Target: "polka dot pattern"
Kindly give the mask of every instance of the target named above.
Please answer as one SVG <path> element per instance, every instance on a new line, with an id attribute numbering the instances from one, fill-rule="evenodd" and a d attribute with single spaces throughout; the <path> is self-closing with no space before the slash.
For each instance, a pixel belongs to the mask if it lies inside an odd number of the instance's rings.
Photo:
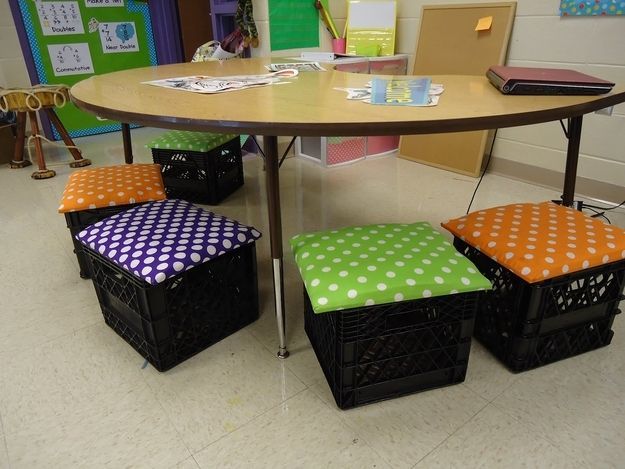
<path id="1" fill-rule="evenodd" d="M 102 255 L 125 270 L 153 285 L 158 284 L 180 273 L 259 239 L 262 235 L 253 228 L 213 213 L 181 200 L 165 200 L 144 204 L 107 218 L 86 228 L 77 235 L 77 239 L 86 246 Z"/>
<path id="2" fill-rule="evenodd" d="M 182 150 L 200 152 L 207 152 L 238 137 L 237 135 L 231 134 L 217 134 L 202 132 L 183 131 L 173 130 L 163 134 L 146 144 L 147 148 Z"/>
<path id="3" fill-rule="evenodd" d="M 320 313 L 351 308 L 467 292 L 491 288 L 489 281 L 480 274 L 472 263 L 456 251 L 450 243 L 426 221 L 412 224 L 388 224 L 372 225 L 297 235 L 289 240 L 315 313 Z"/>
<path id="4" fill-rule="evenodd" d="M 596 266 L 625 259 L 625 230 L 606 224 L 598 219 L 589 217 L 579 211 L 549 202 L 537 204 L 519 204 L 497 207 L 472 213 L 466 216 L 441 224 L 457 237 L 484 253 L 529 283 L 533 283 Z M 477 223 L 490 228 L 485 232 L 475 235 Z"/>
<path id="5" fill-rule="evenodd" d="M 161 172 L 160 165 L 152 164 L 125 164 L 123 165 L 85 169 L 76 171 L 71 174 L 62 196 L 58 210 L 62 213 L 120 205 L 126 205 L 161 200 L 166 198 Z"/>

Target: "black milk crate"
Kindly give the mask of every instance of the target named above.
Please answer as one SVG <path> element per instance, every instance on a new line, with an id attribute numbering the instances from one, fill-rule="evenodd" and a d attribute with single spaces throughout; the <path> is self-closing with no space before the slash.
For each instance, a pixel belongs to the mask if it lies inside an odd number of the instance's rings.
<path id="1" fill-rule="evenodd" d="M 159 371 L 165 371 L 255 321 L 259 317 L 256 265 L 255 242 L 227 253 L 184 272 L 157 285 L 151 285 L 129 273 L 89 248 L 85 248 L 92 266 L 93 281 L 105 321 L 114 330 Z"/>
<path id="2" fill-rule="evenodd" d="M 65 213 L 66 224 L 69 229 L 74 247 L 74 252 L 77 258 L 80 270 L 80 277 L 84 279 L 91 279 L 91 268 L 87 256 L 84 252 L 83 244 L 75 238 L 77 234 L 88 226 L 97 223 L 103 219 L 129 209 L 140 204 L 125 204 L 127 205 L 109 206 L 93 209 L 89 209 L 78 211 Z"/>
<path id="3" fill-rule="evenodd" d="M 476 306 L 482 292 L 475 292 L 385 304 L 319 314 L 315 314 L 306 291 L 304 289 L 305 313 L 305 329 L 339 408 L 344 409 L 420 391 L 458 383 L 464 381 L 468 362 Z"/>
<path id="4" fill-rule="evenodd" d="M 512 371 L 517 372 L 533 368 L 598 348 L 609 344 L 613 335 L 610 329 L 620 301 L 624 298 L 622 294 L 625 284 L 625 261 L 614 262 L 530 284 L 459 238 L 455 238 L 454 246 L 475 264 L 482 274 L 492 282 L 494 288 L 485 295 L 477 310 L 474 335 L 482 343 Z"/>
<path id="5" fill-rule="evenodd" d="M 161 164 L 161 171 L 166 192 L 168 198 L 177 198 L 193 202 L 216 205 L 244 184 L 244 177 L 240 141 L 239 136 L 207 152 L 200 152 L 176 149 L 170 149 L 152 148 L 152 156 L 154 163 Z"/>

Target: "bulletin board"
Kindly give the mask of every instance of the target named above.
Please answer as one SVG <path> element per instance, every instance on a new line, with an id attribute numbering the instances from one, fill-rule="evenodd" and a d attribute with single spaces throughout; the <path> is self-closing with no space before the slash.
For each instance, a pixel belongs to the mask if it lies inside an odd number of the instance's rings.
<path id="1" fill-rule="evenodd" d="M 504 64 L 516 11 L 516 2 L 490 3 L 423 6 L 420 31 L 417 44 L 413 75 L 484 75 L 491 65 Z M 467 132 L 424 135 L 401 136 L 399 156 L 403 158 L 477 177 L 481 170 L 484 153 L 492 135 L 492 131 L 475 131 Z M 445 100 L 444 92 L 440 99 Z"/>
<path id="2" fill-rule="evenodd" d="M 93 75 L 157 64 L 156 51 L 153 39 L 148 3 L 132 0 L 17 0 L 39 84 L 65 84 L 70 86 Z M 119 130 L 121 125 L 113 121 L 100 120 L 93 115 L 79 110 L 71 102 L 55 110 L 72 138 Z M 55 130 L 55 137 L 59 137 Z"/>

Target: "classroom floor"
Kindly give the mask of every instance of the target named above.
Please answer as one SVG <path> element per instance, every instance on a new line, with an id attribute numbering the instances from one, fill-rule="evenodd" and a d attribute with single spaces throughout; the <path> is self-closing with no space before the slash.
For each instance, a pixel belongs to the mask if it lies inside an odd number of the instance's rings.
<path id="1" fill-rule="evenodd" d="M 510 373 L 479 344 L 474 341 L 465 383 L 345 411 L 336 406 L 303 329 L 302 291 L 290 251 L 285 248 L 285 263 L 288 346 L 292 356 L 284 361 L 276 358 L 277 340 L 272 297 L 268 234 L 258 243 L 261 316 L 258 321 L 165 373 L 142 367 L 144 360 L 104 324 L 91 282 L 80 279 L 64 217 L 55 211 L 69 172 L 67 152 L 45 146 L 50 168 L 57 170 L 57 177 L 40 181 L 30 180 L 31 168 L 11 171 L 5 164 L 0 169 L 0 243 L 3 252 L 0 267 L 0 468 L 146 468 L 297 467 L 307 468 L 558 467 L 624 467 L 625 451 L 625 319 L 616 317 L 614 340 L 609 347 L 522 374 Z M 357 224 L 427 220 L 436 226 L 441 221 L 464 213 L 477 180 L 399 159 L 390 156 L 327 170 L 300 158 L 287 158 L 280 173 L 284 240 L 298 232 Z M 246 185 L 214 210 L 268 232 L 262 160 L 249 154 L 244 161 Z M 475 198 L 474 209 L 514 202 L 555 199 L 560 193 L 488 174 Z M 124 160 L 119 133 L 76 140 L 85 155 L 99 165 L 119 164 Z M 151 161 L 143 142 L 161 131 L 154 129 L 133 130 L 136 161 Z M 625 228 L 625 212 L 613 212 L 612 223 Z"/>

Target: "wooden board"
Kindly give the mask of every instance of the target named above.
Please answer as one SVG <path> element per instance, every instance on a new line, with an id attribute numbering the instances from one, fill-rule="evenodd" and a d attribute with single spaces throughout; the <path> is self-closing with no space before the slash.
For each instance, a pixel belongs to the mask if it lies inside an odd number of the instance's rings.
<path id="1" fill-rule="evenodd" d="M 416 49 L 416 54 L 413 75 L 460 74 L 467 75 L 484 75 L 491 65 L 505 63 L 508 45 L 516 10 L 516 2 L 467 4 L 423 6 L 420 31 Z M 490 138 L 491 131 L 482 131 L 428 135 L 401 136 L 399 156 L 403 158 L 477 177 L 481 170 L 484 153 Z M 484 31 L 474 31 L 478 21 L 485 17 L 492 17 L 491 29 Z M 440 99 L 445 100 L 445 92 Z"/>

